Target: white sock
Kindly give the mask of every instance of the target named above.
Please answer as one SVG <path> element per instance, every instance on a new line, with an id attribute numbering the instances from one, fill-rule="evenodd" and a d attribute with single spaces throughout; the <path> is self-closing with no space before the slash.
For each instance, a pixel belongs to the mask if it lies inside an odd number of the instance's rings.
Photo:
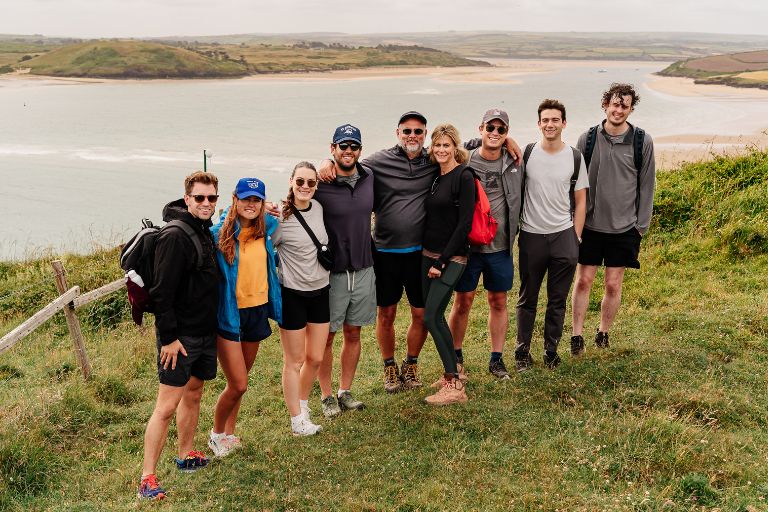
<path id="1" fill-rule="evenodd" d="M 291 417 L 291 425 L 293 429 L 297 428 L 301 423 L 303 421 L 304 417 L 303 413 L 300 413 L 299 415 Z"/>
<path id="2" fill-rule="evenodd" d="M 217 440 L 219 440 L 225 437 L 225 433 L 217 433 L 212 430 L 211 430 L 210 434 L 212 439 Z"/>
<path id="3" fill-rule="evenodd" d="M 337 397 L 339 397 L 345 392 L 349 392 L 350 390 L 339 389 L 337 395 Z"/>
<path id="4" fill-rule="evenodd" d="M 300 408 L 303 410 L 309 410 L 308 404 L 308 400 L 300 400 Z"/>

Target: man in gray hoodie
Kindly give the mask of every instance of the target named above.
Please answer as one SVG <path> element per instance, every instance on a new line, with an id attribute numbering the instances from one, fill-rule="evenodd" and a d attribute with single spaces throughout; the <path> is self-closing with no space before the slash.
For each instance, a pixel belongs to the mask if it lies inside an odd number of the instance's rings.
<path id="1" fill-rule="evenodd" d="M 623 279 L 626 267 L 640 268 L 638 257 L 641 238 L 647 231 L 651 220 L 655 182 L 655 166 L 653 141 L 647 133 L 627 122 L 640 98 L 631 84 L 614 83 L 602 96 L 602 107 L 606 114 L 606 119 L 580 136 L 577 146 L 584 156 L 588 171 L 589 183 L 586 220 L 583 232 L 572 299 L 573 319 L 573 334 L 571 340 L 571 354 L 577 356 L 584 352 L 583 328 L 591 289 L 598 266 L 605 265 L 605 280 L 600 322 L 595 338 L 597 348 L 608 348 L 608 333 L 620 306 Z"/>

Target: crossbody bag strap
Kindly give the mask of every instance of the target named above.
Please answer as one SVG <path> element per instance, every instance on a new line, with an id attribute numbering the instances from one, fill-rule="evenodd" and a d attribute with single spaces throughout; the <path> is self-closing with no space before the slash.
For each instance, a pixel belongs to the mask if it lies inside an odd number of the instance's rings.
<path id="1" fill-rule="evenodd" d="M 323 244 L 321 244 L 317 237 L 316 237 L 314 233 L 308 225 L 306 221 L 300 213 L 296 207 L 292 207 L 294 214 L 299 222 L 307 232 L 318 251 L 322 251 Z"/>

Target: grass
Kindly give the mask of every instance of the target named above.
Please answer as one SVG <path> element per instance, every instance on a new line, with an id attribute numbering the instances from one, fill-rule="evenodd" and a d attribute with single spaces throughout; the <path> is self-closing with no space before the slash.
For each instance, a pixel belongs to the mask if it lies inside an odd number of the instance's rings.
<path id="1" fill-rule="evenodd" d="M 664 76 L 675 76 L 693 78 L 697 84 L 718 84 L 739 87 L 748 87 L 768 89 L 768 51 L 759 51 L 745 52 L 676 61 L 657 74 Z"/>
<path id="2" fill-rule="evenodd" d="M 172 446 L 167 447 L 159 467 L 160 480 L 172 493 L 162 504 L 137 504 L 134 495 L 141 464 L 143 430 L 156 394 L 152 328 L 142 331 L 129 324 L 124 296 L 119 293 L 80 315 L 94 372 L 91 382 L 81 381 L 62 319 L 54 320 L 2 355 L 0 371 L 0 510 L 236 510 L 618 510 L 768 510 L 768 402 L 765 367 L 768 362 L 768 153 L 754 152 L 739 158 L 722 157 L 658 175 L 655 218 L 641 250 L 642 271 L 628 271 L 621 310 L 606 352 L 589 347 L 585 357 L 576 361 L 567 356 L 556 372 L 544 371 L 536 350 L 537 367 L 507 383 L 496 383 L 487 373 L 486 305 L 480 296 L 472 313 L 465 349 L 471 400 L 464 406 L 434 409 L 420 403 L 427 390 L 388 396 L 381 387 L 381 364 L 372 328 L 366 328 L 354 392 L 369 408 L 333 421 L 320 420 L 326 430 L 315 439 L 292 438 L 280 388 L 281 352 L 276 335 L 264 342 L 243 403 L 239 429 L 246 448 L 200 473 L 181 476 L 172 469 Z M 6 332 L 56 294 L 47 261 L 0 264 L 0 328 Z M 70 282 L 91 289 L 118 276 L 115 251 L 64 258 Z M 206 389 L 197 441 L 202 447 L 211 424 L 213 404 L 225 381 L 221 374 Z M 423 380 L 428 383 L 440 375 L 440 363 L 429 339 L 420 359 Z M 591 297 L 587 326 L 596 326 L 600 297 L 597 285 Z M 407 327 L 402 306 L 396 328 L 401 341 Z M 320 406 L 316 390 L 310 403 L 317 416 Z"/>

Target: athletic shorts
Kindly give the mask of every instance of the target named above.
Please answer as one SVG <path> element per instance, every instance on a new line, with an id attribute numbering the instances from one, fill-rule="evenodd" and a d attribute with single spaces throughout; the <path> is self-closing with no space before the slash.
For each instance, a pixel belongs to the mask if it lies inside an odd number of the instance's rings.
<path id="1" fill-rule="evenodd" d="M 626 232 L 615 234 L 598 232 L 590 230 L 585 227 L 582 234 L 582 242 L 579 249 L 579 264 L 586 265 L 613 267 L 641 268 L 638 259 L 641 237 L 640 233 L 633 227 Z"/>
<path id="2" fill-rule="evenodd" d="M 482 273 L 484 287 L 487 291 L 498 292 L 507 292 L 512 288 L 514 271 L 513 266 L 513 258 L 507 250 L 491 253 L 472 252 L 469 256 L 465 270 L 456 286 L 456 292 L 470 292 L 476 290 Z"/>
<path id="3" fill-rule="evenodd" d="M 410 306 L 423 309 L 424 305 L 421 283 L 421 251 L 416 251 L 405 253 L 394 253 L 374 251 L 374 267 L 376 278 L 376 290 L 377 306 L 384 307 L 395 305 L 400 302 L 404 289 Z"/>
<path id="4" fill-rule="evenodd" d="M 185 357 L 180 351 L 177 357 L 176 367 L 172 371 L 170 363 L 165 370 L 160 363 L 160 351 L 162 346 L 158 337 L 157 344 L 157 364 L 159 380 L 161 384 L 177 387 L 184 387 L 193 376 L 201 380 L 213 380 L 217 373 L 217 347 L 215 334 L 204 336 L 178 336 L 187 354 Z"/>
<path id="5" fill-rule="evenodd" d="M 341 329 L 343 324 L 354 326 L 372 325 L 376 321 L 376 280 L 373 266 L 356 271 L 349 271 L 330 274 L 330 332 L 335 332 Z"/>
<path id="6" fill-rule="evenodd" d="M 269 337 L 272 333 L 268 318 L 268 308 L 267 303 L 259 306 L 239 309 L 240 323 L 240 333 L 235 333 L 219 329 L 218 333 L 222 338 L 232 341 L 259 342 Z"/>
<path id="7" fill-rule="evenodd" d="M 305 328 L 308 323 L 321 324 L 328 323 L 330 319 L 329 296 L 329 286 L 311 293 L 303 292 L 287 288 L 281 286 L 283 313 L 280 328 L 288 330 L 297 330 Z"/>

